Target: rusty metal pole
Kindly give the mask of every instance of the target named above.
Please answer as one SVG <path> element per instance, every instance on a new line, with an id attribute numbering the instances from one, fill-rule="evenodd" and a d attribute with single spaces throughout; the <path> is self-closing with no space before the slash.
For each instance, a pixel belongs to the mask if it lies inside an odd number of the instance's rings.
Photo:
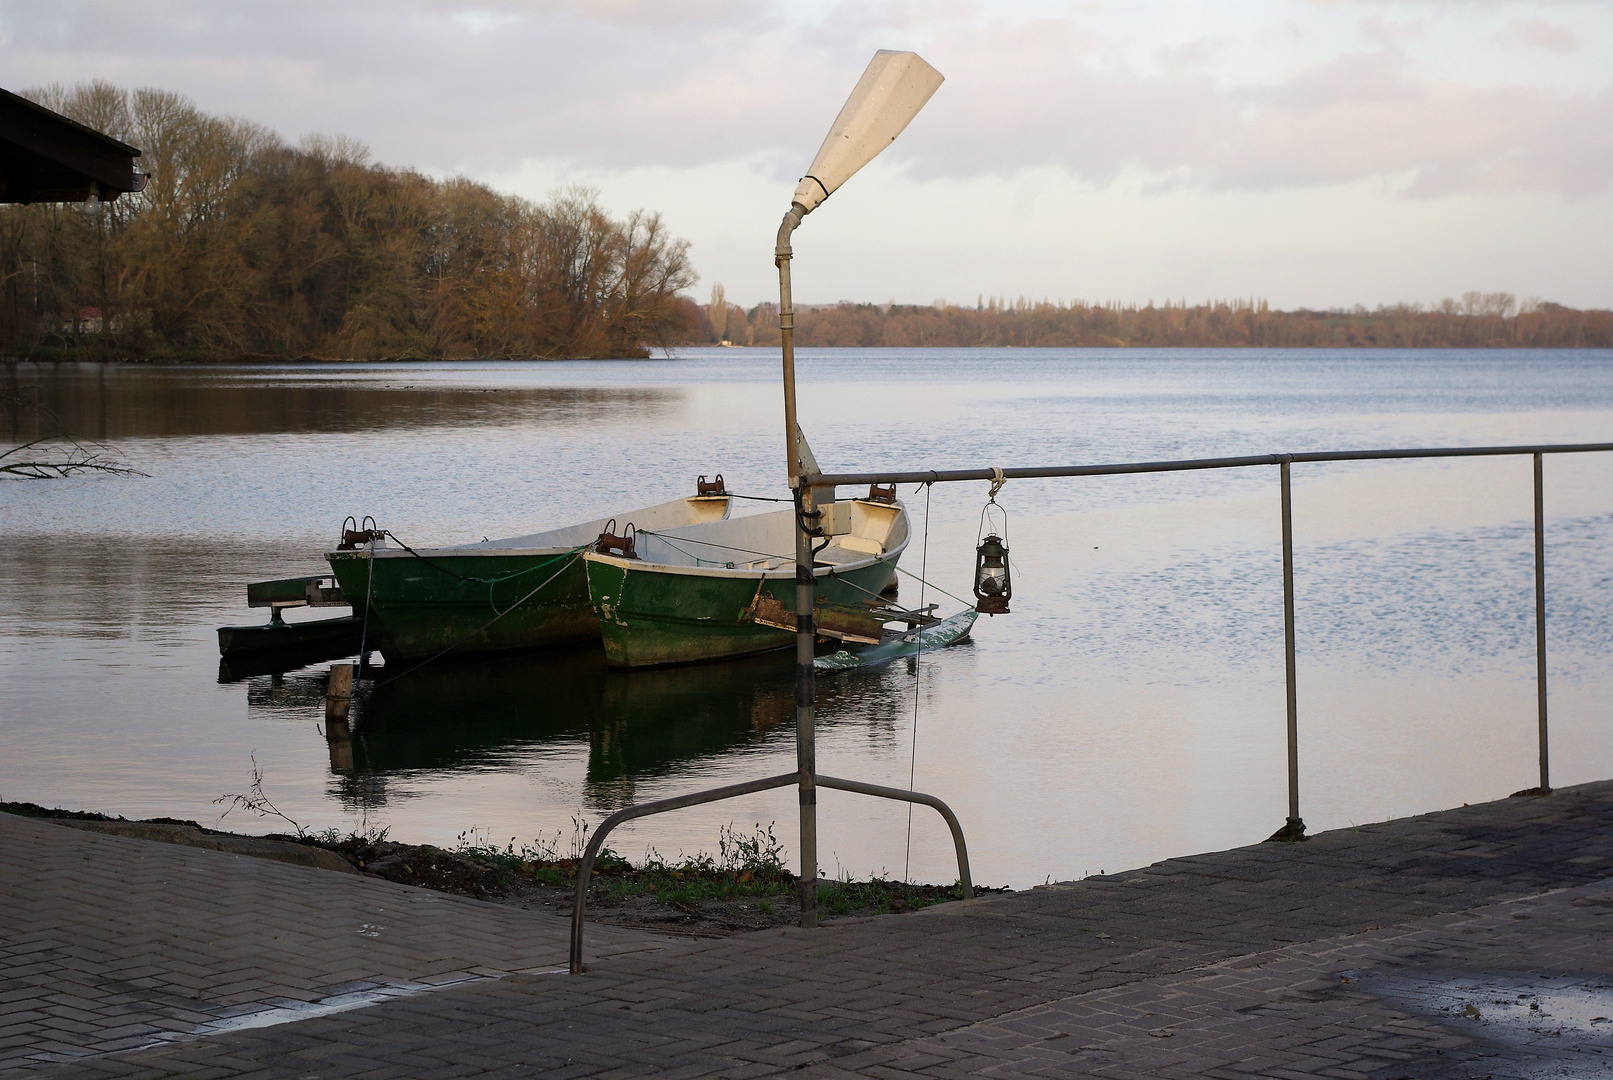
<path id="1" fill-rule="evenodd" d="M 1535 575 L 1539 768 L 1539 793 L 1543 795 L 1550 793 L 1548 739 L 1546 608 L 1544 557 L 1543 455 L 1538 451 L 1533 454 Z"/>
<path id="2" fill-rule="evenodd" d="M 790 277 L 791 235 L 807 211 L 793 202 L 780 227 L 774 255 L 780 278 L 780 324 L 785 407 L 786 443 L 790 485 L 796 496 L 796 680 L 795 684 L 800 858 L 799 896 L 801 928 L 817 926 L 817 837 L 815 747 L 815 673 L 813 663 L 814 632 L 813 617 L 814 590 L 812 538 L 807 529 L 814 506 L 814 491 L 805 483 L 797 415 L 793 335 L 793 306 Z"/>
<path id="3" fill-rule="evenodd" d="M 814 592 L 812 539 L 805 530 L 803 522 L 798 522 L 796 541 L 797 548 L 796 591 L 796 700 L 801 852 L 800 897 L 800 927 L 809 929 L 817 926 L 817 843 L 815 739 Z M 805 486 L 801 491 L 801 512 L 804 517 L 814 511 L 814 490 Z"/>
<path id="4" fill-rule="evenodd" d="M 1288 795 L 1288 816 L 1284 826 L 1273 839 L 1296 841 L 1304 839 L 1305 827 L 1299 808 L 1299 764 L 1297 740 L 1297 694 L 1295 640 L 1295 618 L 1290 460 L 1285 457 L 1280 462 L 1281 523 L 1283 571 Z"/>

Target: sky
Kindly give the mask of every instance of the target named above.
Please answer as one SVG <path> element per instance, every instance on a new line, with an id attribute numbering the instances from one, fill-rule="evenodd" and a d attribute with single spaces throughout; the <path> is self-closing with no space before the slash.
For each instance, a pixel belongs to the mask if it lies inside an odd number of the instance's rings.
<path id="1" fill-rule="evenodd" d="M 915 49 L 947 80 L 898 141 L 810 216 L 795 236 L 797 302 L 975 303 L 983 296 L 1140 303 L 1258 296 L 1281 308 L 1436 302 L 1475 289 L 1588 307 L 1613 307 L 1613 0 L 1203 0 L 779 3 L 762 0 L 400 0 L 239 3 L 210 0 L 0 0 L 0 85 L 10 89 L 94 79 L 180 91 L 205 110 L 264 122 L 292 142 L 314 133 L 351 135 L 369 145 L 376 160 L 441 176 L 460 174 L 536 200 L 570 184 L 594 187 L 610 211 L 655 210 L 690 246 L 700 300 L 720 281 L 730 299 L 747 305 L 777 297 L 771 245 L 789 195 L 875 49 Z"/>

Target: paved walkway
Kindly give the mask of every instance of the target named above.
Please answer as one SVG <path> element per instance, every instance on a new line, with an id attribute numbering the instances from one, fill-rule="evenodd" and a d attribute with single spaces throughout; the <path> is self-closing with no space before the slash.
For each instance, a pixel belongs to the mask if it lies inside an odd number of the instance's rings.
<path id="1" fill-rule="evenodd" d="M 1142 870 L 903 916 L 703 942 L 674 942 L 591 926 L 587 976 L 492 974 L 544 970 L 558 959 L 564 924 L 549 917 L 420 893 L 351 876 L 247 861 L 239 857 L 80 834 L 33 822 L 0 822 L 0 855 L 37 873 L 0 890 L 0 1049 L 26 1075 L 323 1077 L 512 1075 L 605 1076 L 1147 1076 L 1613 1077 L 1613 847 L 1613 782 L 1322 835 L 1303 845 L 1265 845 L 1165 862 Z M 70 996 L 156 1012 L 151 1002 L 189 979 L 231 989 L 238 1007 L 262 1010 L 266 986 L 289 987 L 301 971 L 300 1000 L 328 1000 L 344 981 L 451 979 L 451 986 L 257 1030 L 206 1026 L 220 1015 L 167 1001 L 181 1039 L 56 1064 L 18 1059 L 76 1048 L 71 1031 L 39 1042 L 41 1016 Z M 82 1038 L 108 1050 L 114 1017 L 85 1005 Z M 153 914 L 147 906 L 184 904 L 186 913 Z M 203 930 L 189 910 L 214 912 Z M 125 871 L 148 867 L 137 889 Z"/>
<path id="2" fill-rule="evenodd" d="M 102 835 L 45 821 L 0 815 L 0 1071 L 31 1061 L 68 1061 L 168 1040 L 262 1025 L 514 974 L 564 969 L 570 928 L 554 917 L 350 874 L 152 841 Z M 607 928 L 595 930 L 602 956 L 666 946 L 669 939 Z"/>

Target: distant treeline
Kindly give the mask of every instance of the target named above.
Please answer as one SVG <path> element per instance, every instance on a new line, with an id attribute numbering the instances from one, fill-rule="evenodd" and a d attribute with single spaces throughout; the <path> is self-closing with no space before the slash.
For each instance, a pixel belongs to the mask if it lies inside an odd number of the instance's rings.
<path id="1" fill-rule="evenodd" d="M 802 346 L 839 347 L 1218 347 L 1613 347 L 1613 310 L 1575 310 L 1553 303 L 1533 301 L 1519 305 L 1511 294 L 1472 292 L 1430 308 L 1414 305 L 1322 311 L 1276 311 L 1260 300 L 1153 306 L 984 300 L 972 308 L 942 303 L 927 306 L 851 304 L 797 308 L 795 342 Z M 697 336 L 690 343 L 778 344 L 777 305 L 763 304 L 748 310 L 720 302 L 702 306 Z"/>
<path id="2" fill-rule="evenodd" d="M 364 146 L 344 138 L 313 137 L 294 147 L 255 122 L 206 114 L 175 93 L 150 89 L 131 91 L 100 82 L 23 91 L 25 97 L 142 149 L 141 169 L 153 175 L 147 190 L 92 209 L 81 205 L 0 206 L 0 358 L 75 359 L 526 358 L 643 356 L 654 347 L 713 343 L 778 344 L 776 304 L 745 309 L 726 303 L 719 284 L 705 306 L 682 294 L 696 282 L 685 242 L 669 236 L 653 212 L 610 218 L 589 190 L 573 189 L 540 205 L 461 178 L 441 180 L 372 163 Z M 1613 347 L 1613 311 L 1581 311 L 1498 293 L 1472 293 L 1436 305 L 1282 312 L 1260 301 L 1149 305 L 981 301 L 974 305 L 805 305 L 798 311 L 796 341 L 802 346 L 1180 346 Z"/>
<path id="3" fill-rule="evenodd" d="M 611 219 L 588 191 L 573 190 L 540 205 L 461 178 L 444 181 L 371 163 L 366 149 L 348 139 L 315 137 L 295 147 L 250 121 L 206 115 L 181 96 L 155 89 L 127 90 L 99 82 L 23 91 L 25 97 L 142 149 L 141 169 L 153 175 L 146 190 L 91 210 L 79 205 L 0 206 L 0 356 L 48 358 L 417 358 L 634 356 L 696 334 L 697 305 L 676 295 L 695 282 L 685 242 L 669 237 L 654 213 Z"/>

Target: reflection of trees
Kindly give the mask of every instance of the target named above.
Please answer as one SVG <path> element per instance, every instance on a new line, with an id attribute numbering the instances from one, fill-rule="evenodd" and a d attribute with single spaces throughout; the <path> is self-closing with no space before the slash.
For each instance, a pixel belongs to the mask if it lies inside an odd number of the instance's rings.
<path id="1" fill-rule="evenodd" d="M 0 439 L 19 444 L 69 429 L 81 440 L 298 432 L 357 432 L 493 425 L 540 426 L 549 422 L 596 423 L 622 420 L 645 421 L 666 415 L 683 401 L 683 390 L 658 387 L 487 387 L 455 385 L 397 385 L 392 382 L 343 379 L 263 379 L 257 375 L 141 365 L 73 365 L 21 364 L 0 368 Z"/>
<path id="2" fill-rule="evenodd" d="M 43 105 L 142 148 L 141 169 L 153 175 L 144 192 L 120 197 L 95 215 L 59 205 L 0 206 L 0 352 L 16 355 L 105 358 L 190 356 L 206 358 L 330 356 L 343 358 L 590 357 L 647 355 L 647 347 L 688 336 L 695 308 L 675 295 L 695 282 L 685 242 L 669 236 L 657 214 L 610 218 L 590 191 L 575 188 L 539 205 L 460 178 L 443 181 L 372 163 L 364 146 L 349 139 L 310 138 L 294 149 L 258 123 L 206 115 L 178 94 L 152 89 L 130 91 L 98 82 L 25 92 Z"/>

